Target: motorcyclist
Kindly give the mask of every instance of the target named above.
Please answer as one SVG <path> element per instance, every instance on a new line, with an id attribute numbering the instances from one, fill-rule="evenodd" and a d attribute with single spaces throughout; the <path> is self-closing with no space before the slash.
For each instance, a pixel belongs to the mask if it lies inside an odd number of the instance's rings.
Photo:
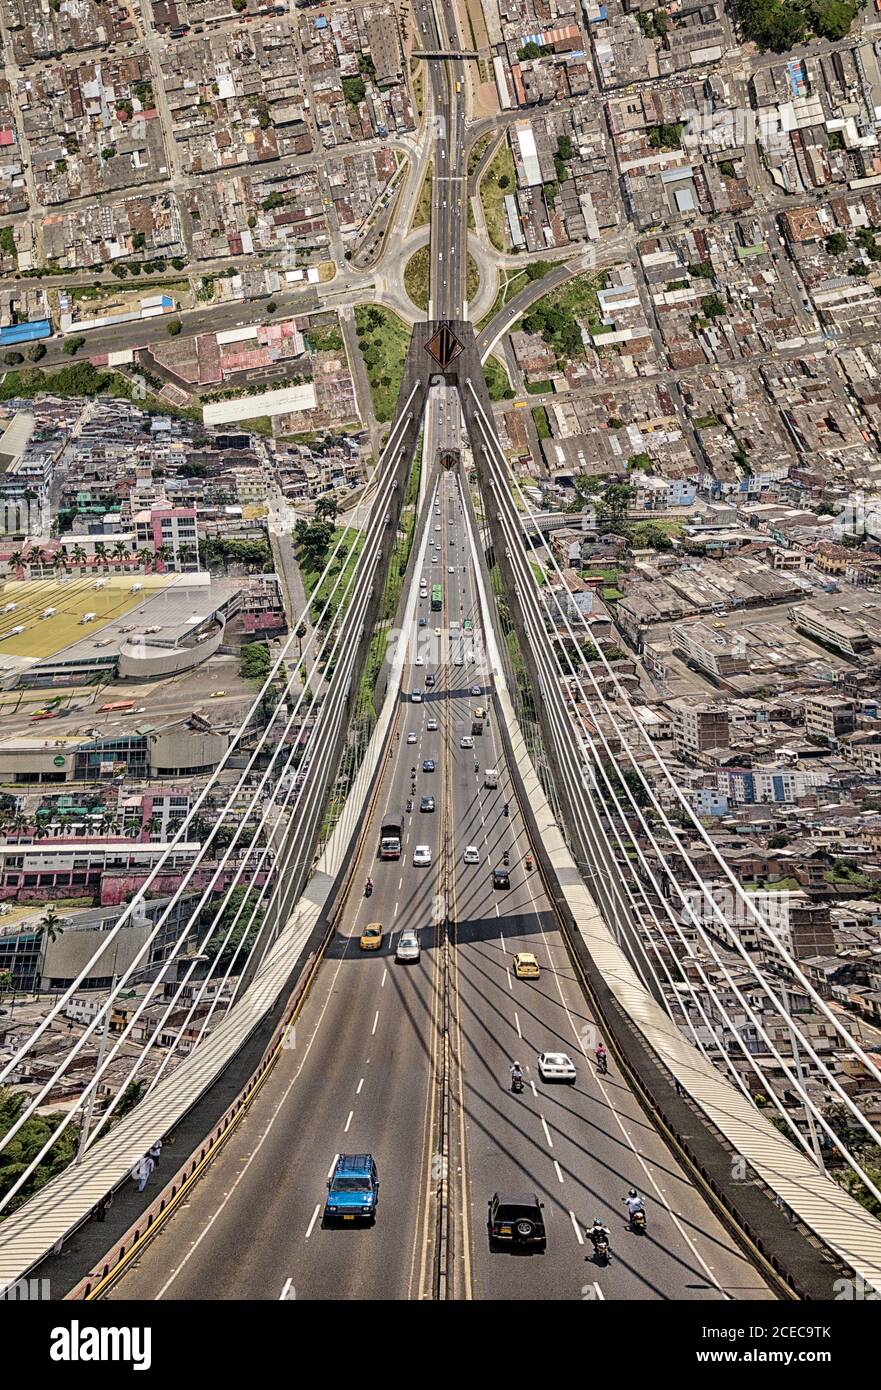
<path id="1" fill-rule="evenodd" d="M 366 880 L 365 889 L 368 894 L 372 892 L 374 886 L 372 878 L 369 875 Z"/>
<path id="2" fill-rule="evenodd" d="M 629 1218 L 632 1220 L 636 1215 L 640 1214 L 645 1215 L 645 1205 L 643 1200 L 638 1194 L 636 1190 L 631 1188 L 624 1200 L 627 1206 Z"/>
<path id="3" fill-rule="evenodd" d="M 595 1055 L 598 1067 L 602 1070 L 606 1070 L 607 1066 L 607 1057 L 606 1050 L 602 1042 L 600 1041 L 595 1050 Z"/>
<path id="4" fill-rule="evenodd" d="M 509 813 L 509 803 L 505 801 L 503 809 L 503 815 L 508 817 Z"/>
<path id="5" fill-rule="evenodd" d="M 518 1061 L 515 1061 L 511 1068 L 511 1076 L 512 1086 L 522 1085 L 523 1081 L 523 1075 L 522 1070 Z"/>
<path id="6" fill-rule="evenodd" d="M 609 1228 L 602 1222 L 600 1218 L 594 1218 L 593 1224 L 588 1234 L 592 1242 L 595 1247 L 602 1241 L 608 1242 L 610 1237 Z"/>

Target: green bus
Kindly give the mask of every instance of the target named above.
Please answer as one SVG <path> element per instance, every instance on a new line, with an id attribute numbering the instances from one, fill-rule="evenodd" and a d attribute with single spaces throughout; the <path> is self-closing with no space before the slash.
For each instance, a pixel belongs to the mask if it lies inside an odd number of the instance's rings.
<path id="1" fill-rule="evenodd" d="M 440 611 L 442 607 L 442 586 L 438 583 L 432 585 L 431 594 L 431 611 Z"/>
<path id="2" fill-rule="evenodd" d="M 466 618 L 463 623 L 463 631 L 473 631 L 473 622 L 470 618 Z"/>

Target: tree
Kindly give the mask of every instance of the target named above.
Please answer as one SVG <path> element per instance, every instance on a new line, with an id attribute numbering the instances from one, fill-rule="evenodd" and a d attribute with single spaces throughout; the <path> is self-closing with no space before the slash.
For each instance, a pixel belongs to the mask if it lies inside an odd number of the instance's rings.
<path id="1" fill-rule="evenodd" d="M 166 331 L 171 336 L 176 336 L 180 334 L 182 328 L 181 321 L 176 318 L 171 318 L 166 325 Z"/>
<path id="2" fill-rule="evenodd" d="M 240 652 L 240 673 L 243 679 L 252 680 L 260 684 L 264 682 L 269 673 L 272 664 L 270 652 L 268 646 L 264 641 L 242 644 Z"/>
<path id="3" fill-rule="evenodd" d="M 4 354 L 4 362 L 10 366 L 16 366 L 22 363 L 24 360 L 23 354 L 16 351 L 9 351 Z"/>
<path id="4" fill-rule="evenodd" d="M 41 360 L 46 355 L 47 349 L 43 343 L 38 342 L 33 344 L 28 348 L 27 355 L 29 359 L 34 362 Z"/>
<path id="5" fill-rule="evenodd" d="M 315 519 L 326 519 L 334 523 L 338 514 L 338 504 L 334 498 L 327 496 L 322 496 L 317 502 L 315 508 Z"/>
<path id="6" fill-rule="evenodd" d="M 102 542 L 96 542 L 94 549 L 94 554 L 96 563 L 101 565 L 106 572 L 108 568 L 108 558 L 106 545 Z"/>
<path id="7" fill-rule="evenodd" d="M 704 313 L 708 318 L 719 317 L 725 315 L 727 311 L 727 307 L 723 299 L 717 293 L 702 297 L 701 304 Z"/>
<path id="8" fill-rule="evenodd" d="M 360 76 L 342 78 L 342 90 L 347 101 L 351 104 L 355 106 L 359 105 L 364 99 L 366 94 L 366 89 L 363 78 Z"/>
<path id="9" fill-rule="evenodd" d="M 835 232 L 826 238 L 825 243 L 826 252 L 830 255 L 838 256 L 846 252 L 848 244 L 846 234 L 839 232 Z"/>
<path id="10" fill-rule="evenodd" d="M 74 547 L 72 553 L 73 562 L 80 567 L 81 574 L 84 571 L 87 558 L 87 553 L 82 545 L 78 543 Z"/>
<path id="11" fill-rule="evenodd" d="M 0 1196 L 5 1196 L 31 1162 L 43 1149 L 64 1116 L 58 1114 L 41 1114 L 32 1116 L 22 1124 L 14 1140 L 0 1154 Z M 31 1176 L 21 1187 L 5 1209 L 7 1213 L 17 1209 L 72 1161 L 77 1147 L 77 1131 L 69 1125 L 43 1156 Z M 5 1134 L 19 1118 L 28 1098 L 24 1092 L 15 1092 L 0 1089 L 0 1134 Z"/>
<path id="12" fill-rule="evenodd" d="M 274 314 L 277 309 L 277 302 L 270 300 L 267 304 L 266 308 L 268 314 Z"/>
<path id="13" fill-rule="evenodd" d="M 86 339 L 83 335 L 75 335 L 66 338 L 63 347 L 63 353 L 70 355 L 75 355 L 85 343 Z"/>

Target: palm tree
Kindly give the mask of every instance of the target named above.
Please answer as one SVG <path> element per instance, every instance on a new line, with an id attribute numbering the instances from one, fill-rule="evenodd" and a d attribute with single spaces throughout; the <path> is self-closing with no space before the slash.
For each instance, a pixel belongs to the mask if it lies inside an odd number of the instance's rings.
<path id="1" fill-rule="evenodd" d="M 57 913 L 54 907 L 50 904 L 38 927 L 37 938 L 40 948 L 40 959 L 37 973 L 38 979 L 42 977 L 47 947 L 55 941 L 64 931 L 64 923 Z"/>
<path id="2" fill-rule="evenodd" d="M 172 556 L 172 550 L 167 546 L 163 544 L 155 550 L 155 559 L 158 565 L 161 565 L 163 572 Z"/>
<path id="3" fill-rule="evenodd" d="M 113 549 L 113 558 L 115 563 L 120 564 L 124 562 L 128 557 L 129 552 L 126 543 L 122 540 L 118 540 Z"/>
<path id="4" fill-rule="evenodd" d="M 18 550 L 9 555 L 9 566 L 16 574 L 16 578 L 20 580 L 23 578 L 23 555 L 22 551 Z"/>
<path id="5" fill-rule="evenodd" d="M 80 567 L 80 573 L 84 573 L 87 559 L 87 553 L 83 546 L 79 543 L 74 546 L 72 554 L 73 562 Z"/>
<path id="6" fill-rule="evenodd" d="M 94 547 L 94 551 L 96 563 L 101 563 L 106 573 L 109 567 L 106 547 L 103 542 L 97 542 Z"/>
<path id="7" fill-rule="evenodd" d="M 35 566 L 44 564 L 44 553 L 42 547 L 38 546 L 34 546 L 29 549 L 27 561 L 32 571 Z"/>
<path id="8" fill-rule="evenodd" d="M 103 835 L 109 835 L 118 832 L 118 822 L 115 816 L 106 811 L 102 816 L 99 825 L 99 832 Z"/>
<path id="9" fill-rule="evenodd" d="M 60 570 L 66 571 L 68 567 L 68 560 L 64 550 L 59 550 L 54 555 L 52 559 L 52 565 L 57 577 Z"/>
<path id="10" fill-rule="evenodd" d="M 29 828 L 31 823 L 29 817 L 21 811 L 17 811 L 13 817 L 11 825 L 12 830 L 19 836 L 25 833 Z"/>
<path id="11" fill-rule="evenodd" d="M 154 557 L 151 551 L 147 547 L 143 547 L 137 551 L 137 557 L 139 565 L 146 573 L 152 565 Z"/>
<path id="12" fill-rule="evenodd" d="M 162 822 L 161 817 L 154 812 L 147 819 L 143 824 L 143 830 L 150 838 L 160 830 Z"/>

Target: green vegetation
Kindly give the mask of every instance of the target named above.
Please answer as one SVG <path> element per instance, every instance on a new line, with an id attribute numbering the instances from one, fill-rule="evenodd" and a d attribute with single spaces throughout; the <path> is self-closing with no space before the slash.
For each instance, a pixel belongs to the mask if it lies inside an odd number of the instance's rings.
<path id="1" fill-rule="evenodd" d="M 484 367 L 484 377 L 491 402 L 513 398 L 515 394 L 511 387 L 507 373 L 497 358 L 490 356 Z"/>
<path id="2" fill-rule="evenodd" d="M 715 414 L 709 414 L 694 419 L 693 424 L 696 431 L 705 430 L 719 426 L 720 422 Z"/>
<path id="3" fill-rule="evenodd" d="M 272 660 L 268 645 L 264 642 L 244 643 L 240 650 L 240 674 L 243 679 L 251 680 L 260 685 L 266 680 L 272 665 Z"/>
<path id="4" fill-rule="evenodd" d="M 631 457 L 627 466 L 629 471 L 642 471 L 647 473 L 651 473 L 653 468 L 651 457 L 648 453 L 643 452 Z"/>
<path id="5" fill-rule="evenodd" d="M 68 355 L 75 355 L 84 345 L 86 340 L 83 335 L 74 335 L 66 338 L 63 347 L 63 352 Z"/>
<path id="6" fill-rule="evenodd" d="M 685 128 L 684 123 L 669 123 L 654 127 L 650 130 L 648 140 L 650 147 L 658 149 L 674 149 L 681 148 L 683 132 Z"/>
<path id="7" fill-rule="evenodd" d="M 315 352 L 342 352 L 344 348 L 344 342 L 336 314 L 328 314 L 321 318 L 311 320 L 306 335 L 311 350 Z"/>
<path id="8" fill-rule="evenodd" d="M 537 302 L 523 318 L 523 327 L 527 332 L 540 333 L 543 339 L 558 355 L 563 362 L 581 358 L 586 354 L 580 324 L 585 320 L 592 332 L 600 330 L 597 290 L 601 287 L 604 277 L 585 274 L 576 277 L 551 291 Z"/>
<path id="9" fill-rule="evenodd" d="M 347 101 L 354 106 L 358 106 L 364 99 L 366 94 L 366 87 L 363 79 L 360 75 L 353 77 L 342 79 L 342 90 Z"/>
<path id="10" fill-rule="evenodd" d="M 15 247 L 14 232 L 12 226 L 4 226 L 0 228 L 0 252 L 6 255 L 11 255 L 15 254 Z"/>
<path id="11" fill-rule="evenodd" d="M 712 294 L 702 298 L 701 303 L 703 311 L 707 318 L 711 318 L 724 316 L 728 310 L 724 300 L 717 294 Z"/>
<path id="12" fill-rule="evenodd" d="M 495 249 L 505 252 L 509 250 L 509 240 L 507 230 L 507 217 L 504 204 L 505 191 L 516 183 L 516 170 L 512 152 L 506 138 L 484 175 L 480 185 L 480 196 L 489 237 Z M 501 179 L 507 179 L 503 185 Z"/>
<path id="13" fill-rule="evenodd" d="M 342 606 L 347 606 L 352 594 L 351 588 L 343 601 L 343 597 L 363 543 L 363 537 L 352 528 L 335 528 L 332 520 L 317 515 L 311 522 L 299 521 L 294 531 L 295 552 L 307 594 L 316 591 L 311 608 L 312 619 L 323 630 L 327 630 Z M 317 590 L 318 581 L 337 542 L 341 542 L 326 576 Z M 343 577 L 331 598 L 331 593 L 342 571 Z M 327 612 L 321 615 L 329 599 Z"/>
<path id="14" fill-rule="evenodd" d="M 237 428 L 242 431 L 267 437 L 272 437 L 273 432 L 272 419 L 268 416 L 252 417 L 238 423 Z"/>
<path id="15" fill-rule="evenodd" d="M 428 163 L 414 213 L 412 227 L 417 228 L 430 223 L 433 179 L 433 163 Z"/>
<path id="16" fill-rule="evenodd" d="M 539 441 L 547 439 L 551 437 L 551 431 L 546 410 L 543 406 L 536 406 L 531 409 L 531 414 L 537 433 Z"/>
<path id="17" fill-rule="evenodd" d="M 355 308 L 355 315 L 359 346 L 370 381 L 376 417 L 379 422 L 391 421 L 410 338 L 409 329 L 395 313 L 377 305 L 362 305 Z"/>
<path id="18" fill-rule="evenodd" d="M 409 298 L 417 308 L 427 312 L 429 299 L 430 249 L 427 245 L 418 249 L 407 263 L 404 273 L 404 285 Z"/>
<path id="19" fill-rule="evenodd" d="M 827 237 L 825 241 L 825 249 L 827 254 L 837 256 L 846 253 L 848 246 L 847 238 L 844 233 L 836 232 Z"/>
<path id="20" fill-rule="evenodd" d="M 52 395 L 64 397 L 93 397 L 101 395 L 129 398 L 131 394 L 131 383 L 117 373 L 101 371 L 84 361 L 49 374 L 38 368 L 26 368 L 20 371 L 7 373 L 0 387 L 0 401 L 15 398 L 33 398 L 43 395 Z"/>
<path id="21" fill-rule="evenodd" d="M 181 333 L 182 325 L 180 319 L 172 318 L 166 322 L 166 331 L 171 336 L 177 336 Z"/>
<path id="22" fill-rule="evenodd" d="M 19 352 L 11 350 L 4 353 L 4 364 L 11 366 L 16 366 L 24 361 L 24 356 Z"/>
<path id="23" fill-rule="evenodd" d="M 271 573 L 274 566 L 270 546 L 266 540 L 225 539 L 220 537 L 209 536 L 200 541 L 200 556 L 203 566 L 212 571 L 226 570 L 232 564 L 244 567 L 256 572 Z"/>
<path id="24" fill-rule="evenodd" d="M 469 177 L 474 174 L 480 161 L 493 138 L 492 132 L 482 136 L 474 144 L 469 154 L 468 165 L 468 173 Z"/>
<path id="25" fill-rule="evenodd" d="M 480 276 L 479 269 L 476 262 L 472 256 L 468 254 L 466 265 L 466 277 L 465 298 L 469 303 L 474 299 L 478 292 L 480 285 Z"/>
<path id="26" fill-rule="evenodd" d="M 736 170 L 733 161 L 728 160 L 724 160 L 720 162 L 719 168 L 721 173 L 726 177 L 732 178 L 736 177 Z"/>
<path id="27" fill-rule="evenodd" d="M 712 265 L 708 260 L 700 263 L 690 264 L 687 267 L 689 275 L 693 277 L 713 278 L 714 272 Z"/>
<path id="28" fill-rule="evenodd" d="M 760 48 L 781 52 L 803 43 L 812 36 L 835 40 L 846 36 L 859 9 L 858 0 L 739 0 L 737 11 L 741 27 L 746 38 L 756 42 Z"/>
<path id="29" fill-rule="evenodd" d="M 59 1113 L 34 1115 L 24 1123 L 14 1139 L 0 1152 L 0 1195 L 5 1195 L 18 1179 L 22 1172 L 40 1152 L 64 1116 Z M 78 1132 L 75 1126 L 68 1126 L 46 1153 L 30 1178 L 23 1185 L 5 1209 L 6 1216 L 21 1206 L 73 1160 L 78 1142 Z M 3 1088 L 0 1092 L 0 1135 L 5 1135 L 19 1117 L 28 1099 L 24 1092 L 15 1093 Z"/>

